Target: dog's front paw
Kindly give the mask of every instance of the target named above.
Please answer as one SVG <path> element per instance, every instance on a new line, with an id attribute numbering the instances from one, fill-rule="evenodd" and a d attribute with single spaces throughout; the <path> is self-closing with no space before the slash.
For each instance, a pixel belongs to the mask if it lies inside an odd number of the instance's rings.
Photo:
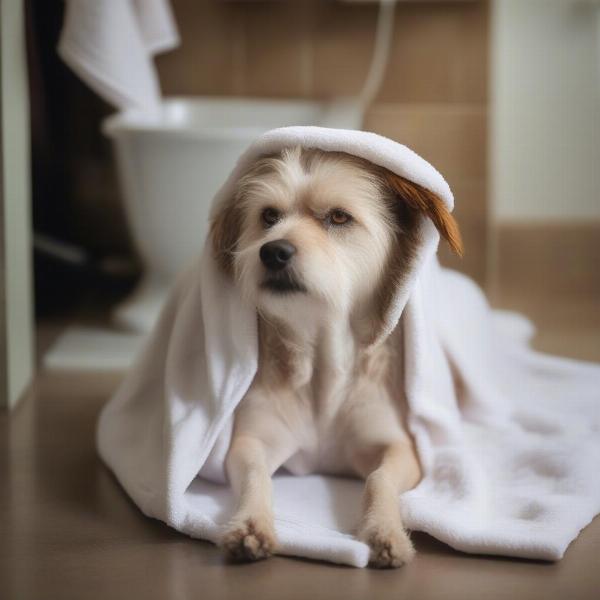
<path id="1" fill-rule="evenodd" d="M 234 518 L 227 527 L 221 541 L 221 545 L 230 559 L 252 561 L 267 558 L 274 553 L 277 543 L 273 523 L 270 517 L 259 517 Z"/>
<path id="2" fill-rule="evenodd" d="M 400 525 L 386 526 L 374 523 L 363 527 L 359 534 L 359 538 L 370 546 L 370 565 L 377 568 L 398 568 L 411 561 L 415 554 L 413 545 L 407 533 Z"/>

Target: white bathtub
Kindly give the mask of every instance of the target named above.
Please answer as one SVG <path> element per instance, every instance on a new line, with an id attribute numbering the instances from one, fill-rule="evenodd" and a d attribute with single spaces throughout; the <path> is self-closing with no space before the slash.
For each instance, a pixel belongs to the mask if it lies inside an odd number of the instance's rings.
<path id="1" fill-rule="evenodd" d="M 103 124 L 103 132 L 113 140 L 130 229 L 145 269 L 144 277 L 134 294 L 116 310 L 115 317 L 120 326 L 143 333 L 152 327 L 168 288 L 175 275 L 192 257 L 200 252 L 207 230 L 207 217 L 212 198 L 231 170 L 242 151 L 262 132 L 275 127 L 290 125 L 318 125 L 330 127 L 357 128 L 361 126 L 361 111 L 356 103 L 342 102 L 287 101 L 219 98 L 173 98 L 165 101 L 162 110 L 155 114 L 128 112 L 109 117 Z"/>

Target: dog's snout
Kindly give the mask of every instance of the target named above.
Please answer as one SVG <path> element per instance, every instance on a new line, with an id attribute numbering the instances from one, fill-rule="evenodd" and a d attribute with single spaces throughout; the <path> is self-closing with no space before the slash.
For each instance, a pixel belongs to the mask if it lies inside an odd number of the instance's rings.
<path id="1" fill-rule="evenodd" d="M 280 270 L 285 268 L 296 251 L 295 246 L 285 239 L 281 239 L 265 243 L 260 249 L 260 258 L 265 267 L 270 270 Z"/>

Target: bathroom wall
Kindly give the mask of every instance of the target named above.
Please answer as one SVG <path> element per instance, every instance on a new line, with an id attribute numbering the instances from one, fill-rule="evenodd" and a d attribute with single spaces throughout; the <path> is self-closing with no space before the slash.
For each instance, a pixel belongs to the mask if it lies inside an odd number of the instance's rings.
<path id="1" fill-rule="evenodd" d="M 600 298 L 600 90 L 600 1 L 591 0 L 495 0 L 492 13 L 491 126 L 491 195 L 490 210 L 494 225 L 493 253 L 495 257 L 494 287 L 498 289 L 519 289 L 546 295 L 579 293 L 581 297 Z"/>
<path id="2" fill-rule="evenodd" d="M 433 163 L 447 178 L 456 196 L 456 212 L 465 237 L 466 255 L 461 261 L 450 256 L 446 249 L 442 249 L 443 260 L 483 281 L 486 265 L 487 177 L 488 35 L 488 2 L 438 2 L 398 2 L 392 56 L 383 86 L 374 104 L 367 112 L 365 127 L 407 144 Z M 269 97 L 326 97 L 357 94 L 365 78 L 373 45 L 377 7 L 371 3 L 346 3 L 332 0 L 227 2 L 220 0 L 172 0 L 182 39 L 181 48 L 156 58 L 164 93 L 170 95 L 245 95 Z"/>
<path id="3" fill-rule="evenodd" d="M 600 66 L 600 2 L 572 0 L 498 0 L 494 6 L 494 67 L 493 71 L 494 107 L 493 119 L 494 191 L 493 214 L 498 221 L 524 221 L 600 219 Z"/>

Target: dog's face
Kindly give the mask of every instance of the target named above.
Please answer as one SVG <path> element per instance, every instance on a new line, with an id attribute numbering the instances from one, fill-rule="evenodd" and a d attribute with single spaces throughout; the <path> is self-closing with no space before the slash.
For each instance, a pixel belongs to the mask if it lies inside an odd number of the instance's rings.
<path id="1" fill-rule="evenodd" d="M 356 160 L 340 154 L 302 153 L 297 149 L 283 152 L 279 157 L 261 160 L 239 183 L 238 200 L 243 216 L 233 265 L 244 294 L 255 301 L 258 307 L 279 314 L 281 308 L 287 310 L 299 303 L 317 308 L 330 308 L 347 313 L 356 302 L 363 301 L 380 279 L 396 234 L 395 222 L 382 198 L 381 182 Z"/>
<path id="2" fill-rule="evenodd" d="M 234 198 L 222 210 L 212 226 L 213 247 L 222 265 L 236 280 L 244 296 L 261 311 L 288 320 L 306 316 L 306 309 L 324 314 L 331 310 L 348 315 L 359 306 L 374 310 L 385 301 L 386 285 L 391 285 L 390 274 L 397 279 L 408 266 L 417 242 L 417 227 L 423 207 L 415 206 L 414 196 L 404 203 L 398 196 L 407 196 L 423 190 L 365 161 L 345 154 L 295 148 L 258 161 L 238 183 Z M 440 211 L 444 204 L 438 201 L 435 206 Z M 444 218 L 453 219 L 446 211 Z"/>

